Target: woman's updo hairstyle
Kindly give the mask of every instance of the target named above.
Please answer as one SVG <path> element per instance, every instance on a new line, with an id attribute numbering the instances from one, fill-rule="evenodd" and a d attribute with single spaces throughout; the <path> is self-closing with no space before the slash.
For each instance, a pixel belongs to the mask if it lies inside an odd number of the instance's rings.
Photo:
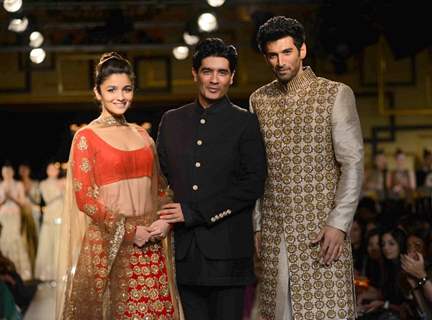
<path id="1" fill-rule="evenodd" d="M 98 64 L 95 69 L 95 86 L 97 91 L 101 94 L 100 86 L 107 78 L 113 74 L 127 74 L 133 84 L 135 77 L 132 66 L 129 61 L 116 52 L 103 53 Z"/>

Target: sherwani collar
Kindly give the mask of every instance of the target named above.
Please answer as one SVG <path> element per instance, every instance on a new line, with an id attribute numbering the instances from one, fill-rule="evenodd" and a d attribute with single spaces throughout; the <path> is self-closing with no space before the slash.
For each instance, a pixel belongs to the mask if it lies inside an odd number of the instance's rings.
<path id="1" fill-rule="evenodd" d="M 231 102 L 227 96 L 224 96 L 223 98 L 215 102 L 206 108 L 205 108 L 200 104 L 198 99 L 195 100 L 195 109 L 197 113 L 202 114 L 204 113 L 209 114 L 217 113 L 222 111 L 231 105 Z"/>
<path id="2" fill-rule="evenodd" d="M 278 81 L 278 85 L 281 91 L 286 92 L 290 92 L 305 88 L 306 87 L 317 78 L 315 74 L 309 66 L 303 68 L 303 72 L 302 72 L 298 74 L 291 80 L 285 85 Z"/>

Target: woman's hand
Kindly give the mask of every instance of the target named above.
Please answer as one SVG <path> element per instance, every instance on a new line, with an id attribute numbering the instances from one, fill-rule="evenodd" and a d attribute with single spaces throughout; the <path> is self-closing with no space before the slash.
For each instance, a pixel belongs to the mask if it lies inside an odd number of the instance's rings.
<path id="1" fill-rule="evenodd" d="M 149 228 L 144 226 L 137 226 L 134 240 L 134 244 L 138 246 L 138 247 L 142 247 L 143 246 L 150 240 L 151 236 Z"/>
<path id="2" fill-rule="evenodd" d="M 155 221 L 151 224 L 149 228 L 151 237 L 150 240 L 155 241 L 162 239 L 166 237 L 171 227 L 169 223 L 164 220 L 160 219 Z"/>
<path id="3" fill-rule="evenodd" d="M 417 279 L 421 279 L 427 276 L 425 269 L 424 261 L 423 257 L 420 253 L 416 252 L 414 257 L 409 256 L 411 255 L 401 255 L 401 268 L 411 276 Z"/>

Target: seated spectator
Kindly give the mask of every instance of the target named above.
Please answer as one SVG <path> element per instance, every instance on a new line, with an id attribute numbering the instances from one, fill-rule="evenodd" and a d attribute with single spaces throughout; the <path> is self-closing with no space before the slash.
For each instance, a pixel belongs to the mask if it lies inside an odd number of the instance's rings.
<path id="1" fill-rule="evenodd" d="M 363 237 L 365 226 L 358 217 L 355 217 L 353 221 L 350 233 L 351 242 L 354 267 L 356 273 L 360 274 L 362 269 L 364 256 L 365 256 L 365 252 L 363 242 Z"/>
<path id="2" fill-rule="evenodd" d="M 24 315 L 37 289 L 37 282 L 28 283 L 24 283 L 22 279 L 16 270 L 14 263 L 9 259 L 3 255 L 0 250 L 0 281 L 5 284 L 8 288 L 12 295 L 16 304 L 18 305 Z M 0 223 L 0 233 L 1 235 L 2 226 Z"/>
<path id="3" fill-rule="evenodd" d="M 17 320 L 22 319 L 20 313 L 15 304 L 15 303 L 14 299 L 7 286 L 0 279 L 0 319 L 9 320 Z"/>
<path id="4" fill-rule="evenodd" d="M 401 266 L 403 271 L 405 271 L 407 277 L 407 281 L 410 287 L 412 295 L 414 299 L 414 308 L 417 318 L 422 319 L 432 319 L 432 284 L 430 281 L 432 274 L 432 265 L 424 260 L 428 251 L 428 243 L 427 238 L 423 235 L 412 233 L 407 238 L 407 254 L 401 256 Z"/>
<path id="5" fill-rule="evenodd" d="M 401 278 L 400 257 L 401 253 L 405 253 L 406 241 L 406 234 L 401 230 L 396 228 L 381 233 L 380 240 L 381 251 L 383 259 L 383 271 L 381 280 L 378 288 L 370 286 L 368 290 L 358 296 L 358 309 L 368 315 L 368 319 L 372 318 L 379 319 L 386 316 L 386 319 L 410 319 L 406 312 L 406 306 L 407 298 L 402 288 Z"/>
<path id="6" fill-rule="evenodd" d="M 369 281 L 369 285 L 370 285 L 376 288 L 380 286 L 383 264 L 380 243 L 380 231 L 377 229 L 371 229 L 366 235 L 366 256 L 364 260 L 364 265 L 362 273 Z"/>

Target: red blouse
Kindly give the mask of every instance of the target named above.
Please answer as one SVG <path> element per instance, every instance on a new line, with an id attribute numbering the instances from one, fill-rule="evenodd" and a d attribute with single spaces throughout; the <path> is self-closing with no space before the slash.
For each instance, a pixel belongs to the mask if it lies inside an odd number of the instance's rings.
<path id="1" fill-rule="evenodd" d="M 110 145 L 90 129 L 85 129 L 77 133 L 74 140 L 72 166 L 72 171 L 75 194 L 78 208 L 97 222 L 101 222 L 107 218 L 107 214 L 111 216 L 105 207 L 98 199 L 98 191 L 100 186 L 109 184 L 123 180 L 144 177 L 152 177 L 154 156 L 150 146 L 130 151 L 124 151 Z"/>

